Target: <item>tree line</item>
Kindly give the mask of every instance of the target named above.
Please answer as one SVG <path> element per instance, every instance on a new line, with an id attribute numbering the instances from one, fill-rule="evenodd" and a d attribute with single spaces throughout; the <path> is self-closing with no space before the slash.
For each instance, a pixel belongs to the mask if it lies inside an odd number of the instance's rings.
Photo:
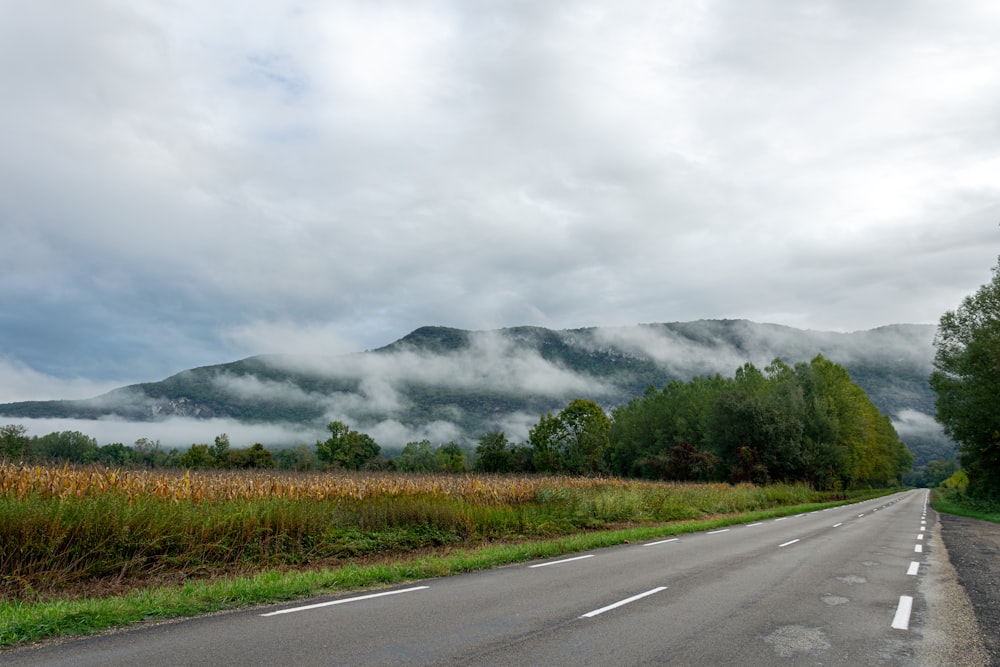
<path id="1" fill-rule="evenodd" d="M 155 441 L 140 438 L 132 448 L 118 443 L 99 447 L 94 439 L 77 432 L 62 432 L 29 439 L 21 425 L 0 426 L 0 456 L 32 460 L 131 466 L 240 469 L 245 468 L 392 470 L 411 472 L 530 472 L 631 477 L 691 481 L 765 482 L 804 482 L 820 489 L 897 484 L 914 461 L 886 416 L 881 414 L 843 368 L 819 355 L 810 362 L 789 366 L 779 359 L 761 370 L 748 362 L 729 378 L 718 375 L 671 382 L 660 390 L 650 387 L 644 394 L 608 413 L 592 399 L 574 399 L 561 412 L 541 415 L 523 443 L 512 442 L 499 430 L 481 435 L 474 449 L 451 442 L 437 447 L 428 440 L 408 442 L 399 454 L 386 456 L 372 437 L 336 420 L 327 425 L 328 438 L 309 445 L 271 450 L 258 443 L 243 449 L 231 447 L 227 434 L 218 435 L 212 444 L 193 444 L 185 451 L 164 449 Z"/>
<path id="2" fill-rule="evenodd" d="M 806 482 L 820 489 L 894 485 L 912 467 L 913 457 L 898 436 L 888 417 L 880 413 L 843 367 L 818 356 L 810 362 L 789 366 L 778 359 L 762 370 L 749 363 L 739 368 L 733 377 L 712 376 L 672 382 L 660 390 L 650 387 L 645 394 L 613 410 L 609 418 L 593 401 L 576 400 L 557 415 L 544 415 L 530 432 L 527 446 L 511 446 L 496 434 L 480 442 L 479 467 L 495 471 L 517 468 L 576 474 L 612 474 L 630 477 L 691 481 L 768 482 Z"/>

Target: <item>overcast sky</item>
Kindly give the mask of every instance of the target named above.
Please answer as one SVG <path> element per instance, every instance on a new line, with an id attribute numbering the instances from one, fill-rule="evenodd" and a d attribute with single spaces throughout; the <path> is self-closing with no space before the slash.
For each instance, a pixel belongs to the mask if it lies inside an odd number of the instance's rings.
<path id="1" fill-rule="evenodd" d="M 424 324 L 483 330 L 525 324 L 560 328 L 734 317 L 821 330 L 850 331 L 903 322 L 932 323 L 989 279 L 1000 250 L 1000 4 L 992 0 L 611 2 L 325 1 L 142 2 L 36 0 L 0 3 L 0 401 L 85 397 L 121 384 L 158 380 L 184 369 L 273 352 L 347 353 L 385 345 Z"/>

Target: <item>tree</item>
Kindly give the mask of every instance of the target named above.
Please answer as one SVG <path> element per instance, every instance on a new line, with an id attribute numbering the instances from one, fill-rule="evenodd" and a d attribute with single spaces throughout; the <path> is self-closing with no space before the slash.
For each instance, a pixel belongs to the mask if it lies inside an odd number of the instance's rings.
<path id="1" fill-rule="evenodd" d="M 210 446 L 206 444 L 192 444 L 187 451 L 179 455 L 178 459 L 178 463 L 181 467 L 198 469 L 203 468 L 210 468 L 216 466 L 216 460 L 212 453 Z"/>
<path id="2" fill-rule="evenodd" d="M 934 343 L 936 350 L 930 384 L 936 395 L 936 418 L 943 426 L 946 434 L 959 444 L 961 463 L 969 479 L 968 494 L 987 499 L 1000 500 L 1000 260 L 993 270 L 993 278 L 973 295 L 966 297 L 955 311 L 948 311 L 940 319 Z"/>
<path id="3" fill-rule="evenodd" d="M 429 440 L 425 439 L 421 441 L 412 441 L 407 443 L 399 456 L 395 459 L 398 470 L 405 472 L 431 472 L 436 470 L 438 463 L 436 453 L 432 444 Z"/>
<path id="4" fill-rule="evenodd" d="M 213 464 L 217 467 L 227 467 L 229 462 L 230 439 L 226 433 L 222 433 L 215 437 L 214 441 L 214 445 L 211 449 L 210 454 L 213 460 Z"/>
<path id="5" fill-rule="evenodd" d="M 62 461 L 74 463 L 92 463 L 97 459 L 98 451 L 97 440 L 78 431 L 53 432 L 39 438 L 36 444 L 38 454 L 40 458 L 55 461 Z"/>
<path id="6" fill-rule="evenodd" d="M 454 473 L 465 472 L 467 468 L 465 453 L 461 446 L 454 442 L 450 442 L 437 448 L 435 452 L 436 466 L 436 470 L 440 472 L 450 472 Z"/>
<path id="7" fill-rule="evenodd" d="M 256 443 L 247 449 L 231 449 L 228 453 L 228 467 L 236 469 L 269 469 L 275 467 L 275 463 L 271 452 L 260 443 Z"/>
<path id="8" fill-rule="evenodd" d="M 476 448 L 476 455 L 475 470 L 479 472 L 494 473 L 510 472 L 513 466 L 510 445 L 504 433 L 494 431 L 485 434 L 481 437 Z"/>
<path id="9" fill-rule="evenodd" d="M 534 450 L 534 463 L 540 472 L 564 472 L 574 474 L 595 474 L 609 471 L 610 448 L 609 431 L 612 423 L 601 407 L 594 401 L 585 399 L 575 399 L 555 417 L 550 414 L 543 415 L 538 423 L 529 433 L 529 440 Z"/>
<path id="10" fill-rule="evenodd" d="M 120 443 L 113 443 L 99 447 L 97 457 L 97 461 L 103 465 L 110 467 L 119 466 L 130 466 L 135 464 L 138 460 L 138 456 L 135 450 Z"/>
<path id="11" fill-rule="evenodd" d="M 0 427 L 0 459 L 6 458 L 12 460 L 18 460 L 26 453 L 29 441 L 29 439 L 26 435 L 28 429 L 24 426 L 19 424 L 10 424 Z"/>
<path id="12" fill-rule="evenodd" d="M 327 429 L 330 433 L 330 437 L 324 441 L 317 441 L 316 445 L 317 455 L 320 460 L 333 467 L 339 467 L 356 470 L 360 470 L 368 460 L 379 456 L 381 452 L 380 446 L 368 435 L 351 429 L 347 424 L 337 421 L 327 424 Z"/>
<path id="13" fill-rule="evenodd" d="M 279 450 L 275 455 L 275 461 L 278 467 L 283 470 L 305 471 L 314 470 L 319 468 L 318 459 L 312 447 L 305 444 L 292 448 L 284 448 Z"/>

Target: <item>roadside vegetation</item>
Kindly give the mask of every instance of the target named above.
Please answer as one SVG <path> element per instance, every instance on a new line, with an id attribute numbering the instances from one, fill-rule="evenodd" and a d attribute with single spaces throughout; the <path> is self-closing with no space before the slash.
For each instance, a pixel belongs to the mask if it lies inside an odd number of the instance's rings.
<path id="1" fill-rule="evenodd" d="M 144 620 L 159 619 L 492 567 L 507 563 L 808 510 L 879 494 L 818 492 L 803 485 L 697 484 L 581 477 L 356 473 L 284 473 L 272 471 L 132 471 L 99 467 L 50 467 L 5 463 L 0 464 L 0 567 L 3 576 L 0 606 L 0 646 L 46 637 L 91 631 Z"/>
<path id="2" fill-rule="evenodd" d="M 930 384 L 936 395 L 936 418 L 943 425 L 945 433 L 958 443 L 961 469 L 943 482 L 933 506 L 942 511 L 1000 523 L 1000 260 L 990 282 L 984 285 L 973 295 L 967 296 L 956 310 L 946 312 L 940 320 L 935 341 L 936 352 Z"/>

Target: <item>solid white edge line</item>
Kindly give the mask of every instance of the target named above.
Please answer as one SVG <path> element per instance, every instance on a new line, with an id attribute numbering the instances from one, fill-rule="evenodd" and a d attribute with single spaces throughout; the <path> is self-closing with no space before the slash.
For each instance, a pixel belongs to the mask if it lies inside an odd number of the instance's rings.
<path id="1" fill-rule="evenodd" d="M 593 557 L 593 554 L 589 554 L 580 556 L 537 564 L 528 566 L 530 568 L 538 568 L 553 565 L 561 564 Z"/>
<path id="2" fill-rule="evenodd" d="M 644 544 L 644 546 L 654 546 L 672 542 L 675 542 L 679 540 L 679 538 L 670 538 L 668 539 L 662 540 Z"/>
<path id="3" fill-rule="evenodd" d="M 425 585 L 404 589 L 383 592 L 315 604 L 285 609 L 280 610 L 268 613 L 260 614 L 260 616 L 265 617 L 273 616 L 308 610 L 375 598 L 427 589 L 430 587 Z"/>
<path id="4" fill-rule="evenodd" d="M 911 562 L 907 572 L 907 575 L 913 576 L 918 574 L 919 566 L 919 562 L 914 561 Z"/>
<path id="5" fill-rule="evenodd" d="M 625 605 L 661 591 L 666 590 L 667 586 L 661 586 L 633 596 L 612 604 L 584 614 L 579 617 L 581 618 L 591 618 L 624 605 Z"/>
<path id="6" fill-rule="evenodd" d="M 891 627 L 896 629 L 907 630 L 912 609 L 913 598 L 910 596 L 900 596 L 899 601 Z"/>
<path id="7" fill-rule="evenodd" d="M 780 548 L 799 542 L 800 541 L 798 538 L 779 545 L 779 549 Z"/>

